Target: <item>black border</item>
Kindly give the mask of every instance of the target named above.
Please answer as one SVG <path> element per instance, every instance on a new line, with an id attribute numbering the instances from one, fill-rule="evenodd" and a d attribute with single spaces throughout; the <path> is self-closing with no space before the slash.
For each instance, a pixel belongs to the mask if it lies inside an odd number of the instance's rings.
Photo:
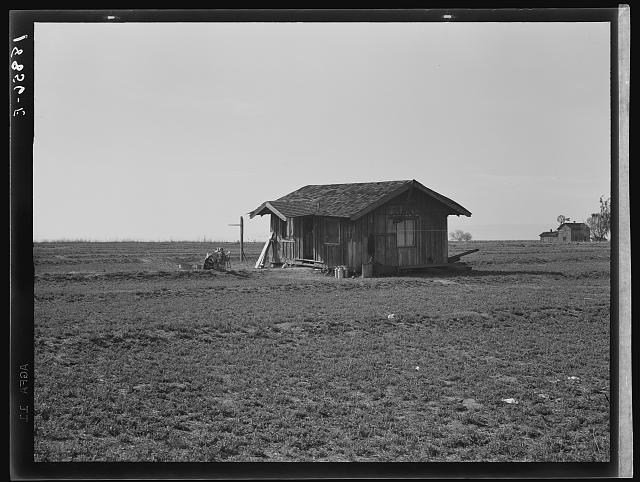
<path id="1" fill-rule="evenodd" d="M 619 216 L 618 203 L 618 2 L 595 8 L 559 8 L 554 4 L 514 9 L 483 8 L 479 9 L 437 7 L 401 9 L 359 10 L 229 10 L 30 10 L 10 11 L 9 40 L 27 34 L 29 38 L 19 44 L 24 51 L 20 58 L 31 96 L 22 96 L 20 105 L 28 112 L 24 117 L 10 117 L 10 262 L 11 266 L 10 379 L 10 476 L 15 480 L 67 478 L 71 479 L 166 478 L 266 478 L 410 478 L 455 477 L 459 478 L 612 477 L 618 474 L 618 342 L 618 287 L 619 239 L 617 229 Z M 33 463 L 33 417 L 29 412 L 29 422 L 19 422 L 19 405 L 33 407 L 34 352 L 33 347 L 33 233 L 32 228 L 33 180 L 33 44 L 34 22 L 105 22 L 108 14 L 116 17 L 112 22 L 429 22 L 442 21 L 445 14 L 452 15 L 454 22 L 606 22 L 610 23 L 611 93 L 611 185 L 612 207 L 611 252 L 611 387 L 611 460 L 607 463 L 291 463 L 43 463 Z M 18 390 L 19 366 L 29 362 L 28 376 L 30 391 L 26 396 Z M 15 96 L 10 93 L 10 109 L 15 108 Z"/>
<path id="2" fill-rule="evenodd" d="M 34 354 L 33 343 L 34 333 L 33 296 L 34 292 L 33 275 L 33 235 L 32 222 L 33 188 L 32 184 L 33 142 L 33 23 L 31 15 L 10 15 L 8 55 L 15 45 L 23 50 L 22 54 L 9 60 L 7 64 L 9 76 L 10 102 L 9 116 L 10 122 L 10 164 L 9 168 L 10 196 L 10 338 L 10 430 L 9 437 L 11 474 L 27 473 L 33 462 L 33 394 Z M 18 73 L 24 74 L 26 81 L 18 83 L 26 88 L 25 95 L 21 95 L 19 104 L 13 89 L 12 76 Z M 27 393 L 20 392 L 19 385 L 21 372 L 27 374 Z M 10 69 L 14 60 L 25 67 L 19 72 Z M 12 116 L 13 109 L 24 108 L 25 116 Z M 16 43 L 11 40 L 26 34 L 27 38 Z M 29 421 L 20 421 L 20 415 L 26 415 Z M 28 365 L 28 370 L 19 370 L 23 365 Z M 27 406 L 26 413 L 19 408 Z"/>

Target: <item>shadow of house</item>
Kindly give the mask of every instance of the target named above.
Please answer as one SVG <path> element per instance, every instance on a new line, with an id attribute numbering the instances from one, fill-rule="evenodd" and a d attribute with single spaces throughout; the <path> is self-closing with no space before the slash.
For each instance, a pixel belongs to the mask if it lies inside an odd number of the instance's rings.
<path id="1" fill-rule="evenodd" d="M 376 272 L 393 272 L 405 269 L 446 265 L 448 256 L 447 219 L 448 215 L 471 216 L 470 212 L 456 202 L 426 187 L 415 180 L 305 186 L 274 201 L 266 201 L 249 213 L 251 218 L 268 214 L 271 216 L 271 231 L 269 260 L 273 265 L 284 264 L 323 267 L 348 266 L 351 272 L 360 272 L 363 264 L 375 263 Z"/>

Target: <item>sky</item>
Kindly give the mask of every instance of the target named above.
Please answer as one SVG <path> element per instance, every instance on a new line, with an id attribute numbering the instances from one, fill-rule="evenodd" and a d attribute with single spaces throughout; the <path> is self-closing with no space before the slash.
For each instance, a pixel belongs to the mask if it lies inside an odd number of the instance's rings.
<path id="1" fill-rule="evenodd" d="M 239 240 L 238 217 L 244 216 L 245 240 L 265 241 L 269 234 L 269 216 L 250 218 L 247 213 L 265 201 L 276 199 L 305 185 L 413 179 L 463 205 L 473 216 L 449 216 L 449 230 L 462 229 L 477 239 L 537 239 L 539 232 L 557 227 L 558 214 L 580 222 L 599 209 L 598 199 L 610 193 L 609 25 L 605 23 L 446 23 L 39 23 L 35 25 L 34 82 L 34 240 L 75 239 L 102 240 Z"/>

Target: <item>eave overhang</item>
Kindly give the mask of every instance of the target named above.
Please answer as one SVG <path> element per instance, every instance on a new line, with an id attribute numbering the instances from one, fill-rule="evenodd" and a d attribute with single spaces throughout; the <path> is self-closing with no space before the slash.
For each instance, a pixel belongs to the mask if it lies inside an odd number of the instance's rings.
<path id="1" fill-rule="evenodd" d="M 274 214 L 285 222 L 288 219 L 279 211 L 268 201 L 267 202 L 262 203 L 259 207 L 249 213 L 250 219 L 254 218 L 257 215 Z"/>

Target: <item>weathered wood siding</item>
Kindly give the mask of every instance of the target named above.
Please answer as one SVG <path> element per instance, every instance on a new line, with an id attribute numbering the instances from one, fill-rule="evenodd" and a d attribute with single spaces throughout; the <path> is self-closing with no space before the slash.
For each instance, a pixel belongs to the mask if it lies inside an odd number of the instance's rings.
<path id="1" fill-rule="evenodd" d="M 347 251 L 349 242 L 348 234 L 350 225 L 353 223 L 347 219 L 340 218 L 314 217 L 314 233 L 315 245 L 314 260 L 324 262 L 328 267 L 333 267 L 346 264 Z M 339 221 L 339 243 L 325 243 L 325 230 L 326 226 L 325 219 L 333 219 Z"/>
<path id="2" fill-rule="evenodd" d="M 297 250 L 301 248 L 301 243 L 296 243 L 295 238 L 288 235 L 292 232 L 291 228 L 296 226 L 292 218 L 288 218 L 287 223 L 274 214 L 271 214 L 270 227 L 272 237 L 275 232 L 275 242 L 270 251 L 268 260 L 272 263 L 282 263 L 289 259 L 297 257 Z"/>
<path id="3" fill-rule="evenodd" d="M 408 266 L 446 263 L 448 254 L 447 221 L 447 212 L 444 206 L 419 192 L 412 193 L 407 192 L 375 210 L 369 215 L 376 218 L 375 224 L 376 234 L 385 231 L 385 236 L 392 239 L 384 243 L 384 251 L 382 260 L 378 255 L 378 247 L 382 248 L 382 243 L 376 243 L 376 261 L 392 266 Z M 414 219 L 414 246 L 397 247 L 396 223 L 393 222 L 406 219 Z"/>

